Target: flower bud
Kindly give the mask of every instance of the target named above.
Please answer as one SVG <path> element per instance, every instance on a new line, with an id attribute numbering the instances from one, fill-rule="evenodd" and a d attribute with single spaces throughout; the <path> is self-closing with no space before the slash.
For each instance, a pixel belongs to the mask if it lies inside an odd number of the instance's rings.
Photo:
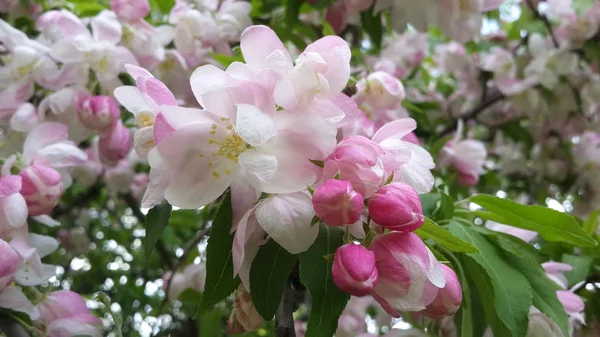
<path id="1" fill-rule="evenodd" d="M 313 205 L 316 215 L 327 224 L 333 226 L 339 226 L 354 223 L 359 220 L 364 207 L 364 200 L 361 194 L 354 191 L 350 182 L 341 180 L 329 179 L 315 190 L 312 200 Z"/>
<path id="2" fill-rule="evenodd" d="M 120 117 L 120 110 L 117 104 L 113 98 L 106 96 L 95 96 L 83 101 L 80 107 L 78 107 L 77 112 L 78 117 L 81 123 L 88 129 L 95 132 L 102 133 L 108 130 Z"/>
<path id="3" fill-rule="evenodd" d="M 20 172 L 22 183 L 21 193 L 25 199 L 28 207 L 29 215 L 34 216 L 48 214 L 57 204 L 63 192 L 62 175 L 52 167 L 41 165 L 33 165 L 25 168 Z"/>
<path id="4" fill-rule="evenodd" d="M 0 239 L 0 293 L 12 282 L 13 276 L 20 264 L 21 260 L 19 254 L 5 241 Z"/>
<path id="5" fill-rule="evenodd" d="M 379 277 L 378 272 L 375 266 L 375 254 L 360 244 L 349 243 L 338 248 L 335 254 L 332 270 L 332 276 L 335 284 L 341 289 L 355 296 L 364 296 L 368 294 L 378 282 Z"/>
<path id="6" fill-rule="evenodd" d="M 395 182 L 380 188 L 369 200 L 368 209 L 372 220 L 383 227 L 391 230 L 403 232 L 409 232 L 414 230 L 421 226 L 424 222 L 421 203 L 419 196 L 415 190 L 408 184 L 399 182 Z"/>
<path id="7" fill-rule="evenodd" d="M 91 316 L 87 318 L 91 321 L 96 321 L 100 323 L 98 319 L 92 316 L 88 308 L 84 299 L 78 294 L 74 292 L 66 290 L 58 291 L 50 293 L 44 301 L 39 306 L 42 319 L 46 324 L 48 324 L 58 319 L 69 318 L 84 316 Z"/>
<path id="8" fill-rule="evenodd" d="M 380 303 L 386 312 L 394 317 L 400 317 L 400 311 L 417 311 L 424 310 L 436 297 L 438 288 L 443 288 L 446 282 L 442 271 L 441 266 L 419 236 L 413 233 L 406 233 L 393 232 L 377 237 L 370 246 L 371 251 L 375 254 L 377 269 L 379 273 L 379 281 L 371 293 L 376 300 Z"/>
<path id="9" fill-rule="evenodd" d="M 338 172 L 340 175 L 340 179 L 348 181 L 352 184 L 353 188 L 365 198 L 369 198 L 378 188 L 384 184 L 386 180 L 393 170 L 395 164 L 394 159 L 387 155 L 385 151 L 380 145 L 365 137 L 361 136 L 351 136 L 341 140 L 335 151 L 329 156 L 325 160 L 323 171 L 323 177 L 328 178 L 333 178 Z"/>
<path id="10" fill-rule="evenodd" d="M 150 10 L 150 6 L 148 0 L 111 0 L 110 5 L 111 9 L 115 12 L 120 19 L 127 22 L 134 22 L 142 19 L 147 16 Z"/>
<path id="11" fill-rule="evenodd" d="M 126 158 L 131 148 L 131 136 L 128 129 L 124 126 L 120 120 L 114 124 L 113 128 L 101 136 L 99 142 L 99 152 L 101 161 L 107 165 L 114 166 L 122 159 Z"/>
<path id="12" fill-rule="evenodd" d="M 421 311 L 424 315 L 434 318 L 440 318 L 454 314 L 458 309 L 462 301 L 462 291 L 460 283 L 454 271 L 449 267 L 443 264 L 441 266 L 446 282 L 445 287 L 439 289 L 437 296 L 431 304 L 427 305 L 425 310 Z"/>

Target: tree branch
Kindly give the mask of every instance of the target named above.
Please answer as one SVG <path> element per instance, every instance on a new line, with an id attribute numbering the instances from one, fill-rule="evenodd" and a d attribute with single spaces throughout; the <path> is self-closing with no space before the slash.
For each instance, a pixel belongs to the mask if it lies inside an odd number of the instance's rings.
<path id="1" fill-rule="evenodd" d="M 197 246 L 200 241 L 209 233 L 211 228 L 205 228 L 198 231 L 194 237 L 189 242 L 186 247 L 182 256 L 177 261 L 175 265 L 172 270 L 171 276 L 170 276 L 165 289 L 165 298 L 161 305 L 161 312 L 164 307 L 168 301 L 168 296 L 172 283 L 172 281 L 176 272 L 182 265 Z"/>
<path id="2" fill-rule="evenodd" d="M 296 337 L 295 330 L 295 325 L 293 317 L 293 313 L 295 310 L 295 304 L 294 290 L 293 290 L 290 282 L 288 281 L 286 284 L 280 305 L 278 310 L 275 316 L 275 337 Z"/>
<path id="3" fill-rule="evenodd" d="M 527 5 L 534 15 L 536 17 L 540 19 L 548 31 L 553 43 L 556 48 L 559 48 L 559 44 L 553 32 L 553 30 L 550 22 L 546 16 L 539 13 L 534 5 L 531 1 L 532 0 L 526 0 Z"/>
<path id="4" fill-rule="evenodd" d="M 482 112 L 489 107 L 498 102 L 504 99 L 506 97 L 501 93 L 497 92 L 490 97 L 482 101 L 480 105 L 461 117 L 460 119 L 467 120 L 474 119 Z M 444 129 L 439 135 L 442 137 L 450 133 L 456 129 L 458 124 L 458 120 L 454 120 L 453 124 Z"/>

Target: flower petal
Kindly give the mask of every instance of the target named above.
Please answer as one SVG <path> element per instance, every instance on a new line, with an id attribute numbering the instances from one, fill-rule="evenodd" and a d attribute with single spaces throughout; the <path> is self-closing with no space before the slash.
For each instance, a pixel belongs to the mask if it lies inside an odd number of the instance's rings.
<path id="1" fill-rule="evenodd" d="M 260 25 L 256 25 L 245 29 L 240 38 L 240 47 L 246 63 L 252 67 L 259 69 L 266 69 L 272 67 L 283 70 L 289 70 L 292 66 L 292 60 L 286 48 L 273 30 L 266 26 Z"/>
<path id="2" fill-rule="evenodd" d="M 256 147 L 260 146 L 276 135 L 277 131 L 273 119 L 255 106 L 247 104 L 238 104 L 237 108 L 236 129 L 240 136 L 244 141 L 252 146 Z"/>
<path id="3" fill-rule="evenodd" d="M 286 194 L 276 195 L 262 202 L 256 209 L 256 216 L 260 225 L 267 233 L 271 237 L 285 249 L 292 254 L 296 254 L 305 251 L 312 245 L 316 238 L 319 230 L 318 226 L 311 226 L 311 222 L 315 214 L 313 208 L 311 199 L 309 195 L 302 192 Z"/>

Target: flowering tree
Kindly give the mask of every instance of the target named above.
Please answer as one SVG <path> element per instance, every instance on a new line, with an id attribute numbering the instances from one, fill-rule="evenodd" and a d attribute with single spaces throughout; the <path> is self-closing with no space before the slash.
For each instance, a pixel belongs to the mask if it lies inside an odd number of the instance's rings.
<path id="1" fill-rule="evenodd" d="M 600 336 L 600 256 L 598 216 L 600 201 L 600 2 L 593 0 L 284 0 L 98 0 L 0 0 L 0 337 L 161 336 L 305 336 L 310 337 L 437 336 L 486 337 Z"/>

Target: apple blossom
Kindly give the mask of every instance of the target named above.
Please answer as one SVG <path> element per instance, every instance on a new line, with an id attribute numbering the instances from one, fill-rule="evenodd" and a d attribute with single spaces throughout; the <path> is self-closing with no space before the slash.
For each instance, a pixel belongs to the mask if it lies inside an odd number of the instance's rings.
<path id="1" fill-rule="evenodd" d="M 28 214 L 26 199 L 20 193 L 22 186 L 22 180 L 21 176 L 11 175 L 0 177 L 0 236 L 4 237 L 4 232 L 15 228 L 21 227 L 25 224 Z"/>
<path id="2" fill-rule="evenodd" d="M 120 111 L 117 104 L 111 97 L 105 96 L 94 96 L 82 102 L 77 111 L 78 116 L 82 124 L 87 128 L 98 133 L 102 133 L 108 130 L 120 117 Z"/>
<path id="3" fill-rule="evenodd" d="M 100 136 L 98 144 L 99 144 L 99 153 L 101 161 L 109 166 L 113 166 L 126 157 L 131 149 L 131 136 L 129 131 L 119 119 L 106 133 Z"/>
<path id="4" fill-rule="evenodd" d="M 459 183 L 468 186 L 472 186 L 477 184 L 479 177 L 484 172 L 483 167 L 487 154 L 484 143 L 480 141 L 468 139 L 462 140 L 463 123 L 460 120 L 458 126 L 454 139 L 448 142 L 440 152 L 440 164 L 444 167 L 452 167 L 457 170 Z"/>
<path id="5" fill-rule="evenodd" d="M 363 202 L 363 198 L 360 194 L 353 190 L 350 182 L 339 180 L 329 179 L 315 190 L 312 199 L 313 206 L 315 210 L 316 215 L 327 224 L 333 226 L 337 226 L 354 223 L 359 220 L 364 207 Z"/>
<path id="6" fill-rule="evenodd" d="M 25 168 L 19 174 L 22 179 L 22 187 L 20 192 L 26 200 L 30 216 L 36 216 L 49 213 L 58 203 L 63 191 L 63 185 L 61 173 L 50 167 L 42 165 L 33 165 Z"/>
<path id="7" fill-rule="evenodd" d="M 372 220 L 383 227 L 390 230 L 402 232 L 408 232 L 413 231 L 419 227 L 424 223 L 424 218 L 422 211 L 421 202 L 417 193 L 411 186 L 405 183 L 398 182 L 394 182 L 378 189 L 374 195 L 369 199 L 368 204 L 369 214 Z"/>
<path id="8" fill-rule="evenodd" d="M 431 252 L 416 234 L 392 232 L 375 239 L 370 248 L 375 254 L 376 264 L 379 275 L 379 281 L 371 293 L 374 297 L 391 316 L 400 317 L 399 311 L 415 311 L 424 309 L 436 298 L 439 288 L 445 287 L 446 281 L 440 265 Z"/>
<path id="9" fill-rule="evenodd" d="M 378 272 L 375 266 L 375 255 L 365 247 L 357 244 L 350 243 L 339 247 L 336 251 L 331 272 L 333 280 L 338 287 L 354 296 L 363 296 L 368 294 L 378 282 Z"/>
<path id="10" fill-rule="evenodd" d="M 462 292 L 461 285 L 454 271 L 449 267 L 442 264 L 441 267 L 447 284 L 442 288 L 439 289 L 436 299 L 433 302 L 426 306 L 426 308 L 422 313 L 428 316 L 437 318 L 452 315 L 457 311 L 462 301 Z"/>
<path id="11" fill-rule="evenodd" d="M 13 248 L 5 241 L 0 239 L 0 293 L 5 289 L 11 284 L 13 280 L 13 276 L 21 262 L 21 258 Z"/>
<path id="12" fill-rule="evenodd" d="M 125 21 L 130 22 L 134 22 L 142 19 L 147 16 L 150 10 L 150 6 L 148 0 L 111 0 L 110 5 L 111 9 L 116 13 L 119 18 Z"/>
<path id="13" fill-rule="evenodd" d="M 241 284 L 236 291 L 236 297 L 234 303 L 234 307 L 228 322 L 229 332 L 232 333 L 238 333 L 248 331 L 255 331 L 263 325 L 264 321 L 255 308 L 250 295 Z"/>

